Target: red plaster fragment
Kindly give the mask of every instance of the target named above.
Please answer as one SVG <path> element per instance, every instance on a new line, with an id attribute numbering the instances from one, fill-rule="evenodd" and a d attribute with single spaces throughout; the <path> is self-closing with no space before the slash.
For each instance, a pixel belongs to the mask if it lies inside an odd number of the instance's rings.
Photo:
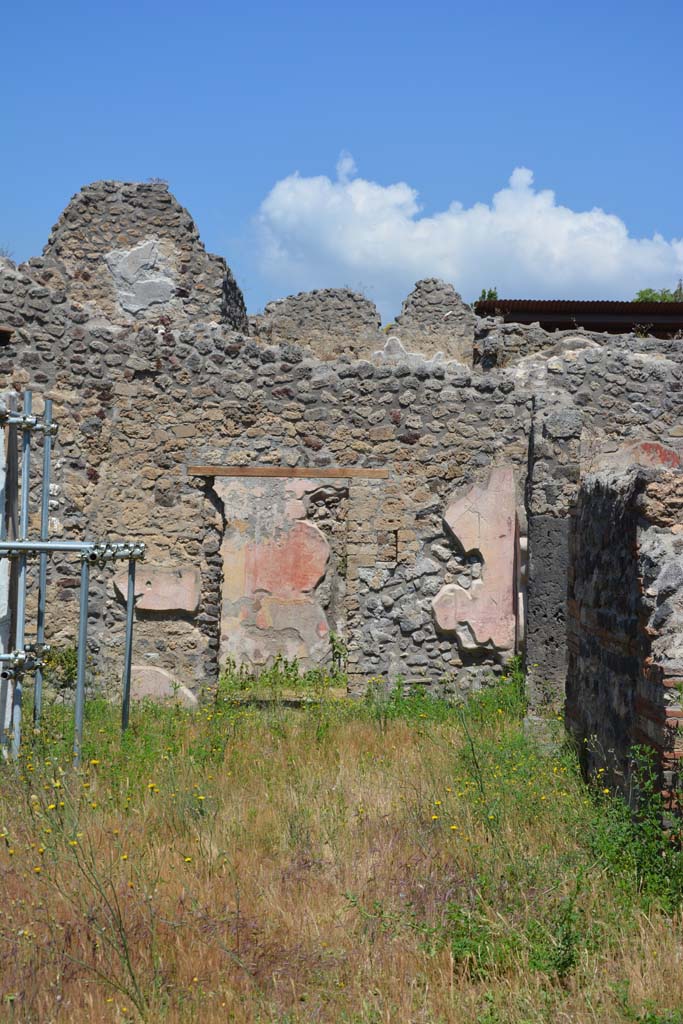
<path id="1" fill-rule="evenodd" d="M 290 531 L 277 540 L 270 539 L 258 544 L 247 544 L 245 567 L 245 595 L 251 596 L 258 592 L 265 592 L 274 596 L 285 597 L 309 593 L 316 587 L 324 575 L 329 555 L 329 546 L 322 532 L 314 524 L 298 521 Z"/>

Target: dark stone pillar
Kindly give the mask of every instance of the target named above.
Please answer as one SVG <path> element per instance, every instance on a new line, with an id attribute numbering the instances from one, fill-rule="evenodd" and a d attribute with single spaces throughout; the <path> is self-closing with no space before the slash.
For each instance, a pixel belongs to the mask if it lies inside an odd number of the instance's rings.
<path id="1" fill-rule="evenodd" d="M 581 421 L 581 414 L 564 395 L 548 393 L 534 401 L 534 407 L 526 495 L 528 523 L 528 570 L 525 656 L 531 713 L 563 705 L 567 667 L 567 600 L 570 516 L 578 493 Z"/>

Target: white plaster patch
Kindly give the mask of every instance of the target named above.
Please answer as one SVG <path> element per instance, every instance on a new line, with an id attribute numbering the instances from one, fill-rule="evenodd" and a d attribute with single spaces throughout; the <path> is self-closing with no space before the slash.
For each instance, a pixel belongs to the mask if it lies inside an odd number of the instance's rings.
<path id="1" fill-rule="evenodd" d="M 118 300 L 124 310 L 131 313 L 136 313 L 155 304 L 163 304 L 169 302 L 175 294 L 176 284 L 169 266 L 160 258 L 158 240 L 149 239 L 130 250 L 114 250 L 104 257 L 113 278 Z"/>

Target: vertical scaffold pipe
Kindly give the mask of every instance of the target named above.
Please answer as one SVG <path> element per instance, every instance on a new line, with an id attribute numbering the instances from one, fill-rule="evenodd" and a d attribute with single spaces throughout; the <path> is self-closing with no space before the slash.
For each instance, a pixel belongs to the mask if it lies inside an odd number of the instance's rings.
<path id="1" fill-rule="evenodd" d="M 128 564 L 128 582 L 126 612 L 126 625 L 124 663 L 122 681 L 122 714 L 121 723 L 123 733 L 127 729 L 129 721 L 131 678 L 132 648 L 135 596 L 135 586 L 136 560 L 131 558 Z"/>
<path id="2" fill-rule="evenodd" d="M 19 531 L 18 516 L 19 471 L 17 446 L 18 428 L 15 424 L 8 427 L 7 480 L 7 504 L 6 508 L 7 518 L 5 537 L 16 541 Z M 16 393 L 11 393 L 9 400 L 9 409 L 11 413 L 18 413 L 18 402 Z"/>
<path id="3" fill-rule="evenodd" d="M 6 450 L 6 469 L 4 485 L 3 505 L 0 517 L 0 537 L 4 542 L 9 538 L 16 540 L 18 529 L 18 471 L 17 448 L 17 425 L 11 424 L 7 427 Z M 0 691 L 0 738 L 3 755 L 7 756 L 9 751 L 12 720 L 13 675 L 12 671 L 6 671 L 1 674 Z M 11 561 L 3 566 L 5 577 L 4 583 L 7 588 L 7 608 L 10 620 L 8 625 L 7 652 L 13 647 L 9 634 L 13 636 L 15 625 L 13 612 L 16 606 L 16 565 Z M 9 395 L 8 407 L 9 413 L 16 413 L 18 409 L 16 392 Z"/>
<path id="4" fill-rule="evenodd" d="M 27 540 L 29 511 L 31 430 L 25 423 L 22 434 L 21 501 L 19 523 L 19 540 Z M 15 643 L 15 650 L 23 653 L 25 646 L 25 629 L 27 574 L 27 555 L 23 551 L 19 556 L 19 565 L 16 610 Z M 12 711 L 12 755 L 16 758 L 19 753 L 21 741 L 23 686 L 23 666 L 17 665 L 15 669 Z M 32 392 L 24 391 L 22 415 L 29 417 L 32 411 Z"/>
<path id="5" fill-rule="evenodd" d="M 78 638 L 78 650 L 77 673 L 75 703 L 73 761 L 74 767 L 78 767 L 81 760 L 85 695 L 85 675 L 87 655 L 87 630 L 88 608 L 89 574 L 90 567 L 87 554 L 83 552 L 81 565 L 80 598 Z"/>
<path id="6" fill-rule="evenodd" d="M 39 558 L 38 604 L 36 636 L 39 663 L 35 671 L 34 702 L 33 715 L 34 725 L 38 726 L 41 718 L 42 708 L 43 675 L 40 663 L 41 649 L 45 639 L 45 614 L 48 552 L 41 552 Z M 49 540 L 49 508 L 52 437 L 52 400 L 46 399 L 45 404 L 43 422 L 44 426 L 43 439 L 43 474 L 42 479 L 40 541 Z"/>

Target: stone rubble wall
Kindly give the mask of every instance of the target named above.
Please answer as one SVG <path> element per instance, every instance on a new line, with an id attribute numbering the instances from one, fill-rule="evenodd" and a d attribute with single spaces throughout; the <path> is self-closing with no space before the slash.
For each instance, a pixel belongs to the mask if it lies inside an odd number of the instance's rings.
<path id="1" fill-rule="evenodd" d="M 540 355 L 546 358 L 560 354 L 567 348 L 595 347 L 601 343 L 608 344 L 611 336 L 594 335 L 581 329 L 554 333 L 550 334 L 541 328 L 539 324 L 523 325 L 512 323 L 503 323 L 500 318 L 483 318 L 477 319 L 473 342 L 472 359 L 474 365 L 486 370 L 495 366 L 502 367 L 517 363 L 521 360 Z"/>
<path id="2" fill-rule="evenodd" d="M 578 740 L 585 769 L 591 774 L 603 768 L 607 782 L 618 786 L 627 794 L 631 792 L 632 747 L 644 743 L 657 752 L 666 790 L 678 789 L 680 760 L 683 755 L 681 688 L 683 681 L 683 471 L 675 453 L 661 449 L 657 458 L 651 450 L 643 453 L 650 465 L 615 466 L 587 476 L 582 483 L 572 523 L 569 584 L 569 655 L 566 708 L 567 724 Z"/>
<path id="3" fill-rule="evenodd" d="M 315 466 L 383 468 L 388 472 L 388 480 L 349 479 L 346 519 L 345 605 L 350 669 L 359 686 L 368 675 L 385 673 L 434 682 L 460 674 L 464 686 L 470 674 L 460 670 L 474 659 L 450 636 L 438 635 L 433 619 L 432 600 L 442 586 L 459 577 L 469 586 L 473 571 L 462 569 L 466 557 L 442 521 L 450 497 L 487 478 L 497 460 L 516 467 L 519 488 L 525 462 L 529 411 L 527 396 L 514 394 L 507 379 L 479 381 L 459 363 L 431 366 L 426 362 L 413 373 L 406 365 L 377 366 L 365 361 L 338 360 L 335 364 L 321 363 L 296 350 L 266 349 L 245 341 L 222 377 L 239 377 L 239 400 L 222 403 L 232 435 L 221 442 L 194 437 L 190 450 L 194 464 L 311 466 L 310 477 L 315 481 Z M 458 417 L 451 416 L 451 405 L 458 405 Z M 250 426 L 242 430 L 246 416 Z"/>
<path id="4" fill-rule="evenodd" d="M 396 334 L 407 348 L 431 357 L 439 353 L 449 359 L 457 359 L 468 364 L 472 364 L 473 343 L 477 318 L 471 309 L 451 285 L 436 279 L 425 279 L 417 282 L 413 290 L 403 302 L 401 311 L 391 331 Z"/>
<path id="5" fill-rule="evenodd" d="M 506 334 L 498 322 L 478 320 L 448 284 L 419 281 L 387 336 L 369 300 L 337 289 L 308 293 L 272 304 L 248 323 L 239 291 L 225 262 L 205 253 L 192 221 L 163 186 L 104 182 L 85 188 L 65 210 L 41 259 L 0 267 L 0 320 L 14 329 L 0 353 L 0 389 L 34 388 L 38 412 L 43 397 L 52 397 L 59 426 L 51 507 L 53 533 L 70 537 L 139 537 L 149 544 L 137 609 L 135 665 L 141 688 L 167 690 L 175 679 L 191 693 L 216 677 L 219 661 L 229 655 L 258 665 L 281 649 L 311 666 L 329 658 L 329 633 L 340 633 L 348 646 L 351 687 L 360 693 L 370 675 L 400 676 L 429 685 L 434 692 L 460 696 L 497 670 L 523 640 L 513 632 L 519 564 L 517 533 L 529 534 L 529 639 L 539 695 L 560 693 L 564 684 L 563 621 L 544 614 L 544 606 L 563 612 L 569 517 L 578 494 L 579 476 L 632 441 L 676 446 L 683 432 L 680 343 L 648 338 L 558 335 L 521 328 L 504 358 L 475 359 L 477 345 Z M 91 640 L 93 667 L 116 677 L 123 644 L 123 605 L 112 574 L 93 573 Z M 56 642 L 72 642 L 77 612 L 77 572 L 65 558 L 51 568 L 48 628 Z M 284 475 L 273 483 L 190 473 L 189 466 L 306 468 L 299 492 Z M 298 582 L 292 567 L 313 550 L 323 572 Z M 477 537 L 457 511 L 470 505 L 485 517 Z M 349 468 L 349 478 L 325 480 L 315 470 Z M 354 477 L 352 469 L 382 469 L 386 479 Z M 272 560 L 286 568 L 284 581 L 264 570 Z"/>
<path id="6" fill-rule="evenodd" d="M 226 324 L 235 329 L 247 329 L 247 318 L 242 295 L 223 258 L 206 253 L 192 218 L 170 193 L 165 183 L 135 184 L 105 181 L 84 187 L 71 201 L 53 228 L 41 258 L 29 262 L 42 283 L 64 287 L 73 301 L 94 305 L 112 320 L 123 324 L 146 313 L 153 307 L 171 317 L 200 318 Z"/>
<path id="7" fill-rule="evenodd" d="M 347 359 L 322 364 L 294 346 L 269 347 L 200 323 L 185 331 L 138 324 L 127 330 L 94 323 L 65 331 L 67 342 L 53 361 L 23 370 L 23 357 L 34 358 L 30 330 L 17 329 L 7 352 L 5 385 L 22 388 L 43 372 L 61 425 L 55 466 L 54 527 L 66 536 L 135 536 L 148 542 L 147 574 L 195 568 L 201 575 L 201 603 L 195 615 L 185 607 L 137 610 L 136 663 L 178 676 L 192 688 L 215 676 L 219 646 L 224 566 L 220 550 L 231 515 L 212 480 L 190 477 L 187 466 L 196 464 L 383 467 L 389 471 L 388 481 L 350 481 L 346 535 L 344 620 L 353 684 L 360 687 L 368 674 L 401 673 L 407 678 L 463 689 L 482 673 L 469 671 L 492 660 L 490 651 L 461 652 L 454 637 L 436 635 L 431 602 L 440 588 L 460 576 L 465 584 L 473 575 L 461 569 L 465 559 L 443 524 L 443 512 L 453 496 L 485 478 L 499 459 L 516 467 L 519 489 L 525 464 L 530 400 L 505 378 L 477 378 L 461 364 L 380 365 Z M 113 672 L 121 653 L 123 610 L 107 574 L 94 574 L 92 653 Z M 59 562 L 50 580 L 50 606 L 60 608 L 56 640 L 74 636 L 78 576 Z"/>
<path id="8" fill-rule="evenodd" d="M 380 316 L 373 302 L 362 295 L 347 289 L 321 289 L 292 296 L 267 304 L 262 314 L 250 318 L 250 333 L 266 344 L 288 343 L 305 344 L 319 359 L 332 360 L 343 354 L 358 358 L 366 356 L 383 344 Z"/>

